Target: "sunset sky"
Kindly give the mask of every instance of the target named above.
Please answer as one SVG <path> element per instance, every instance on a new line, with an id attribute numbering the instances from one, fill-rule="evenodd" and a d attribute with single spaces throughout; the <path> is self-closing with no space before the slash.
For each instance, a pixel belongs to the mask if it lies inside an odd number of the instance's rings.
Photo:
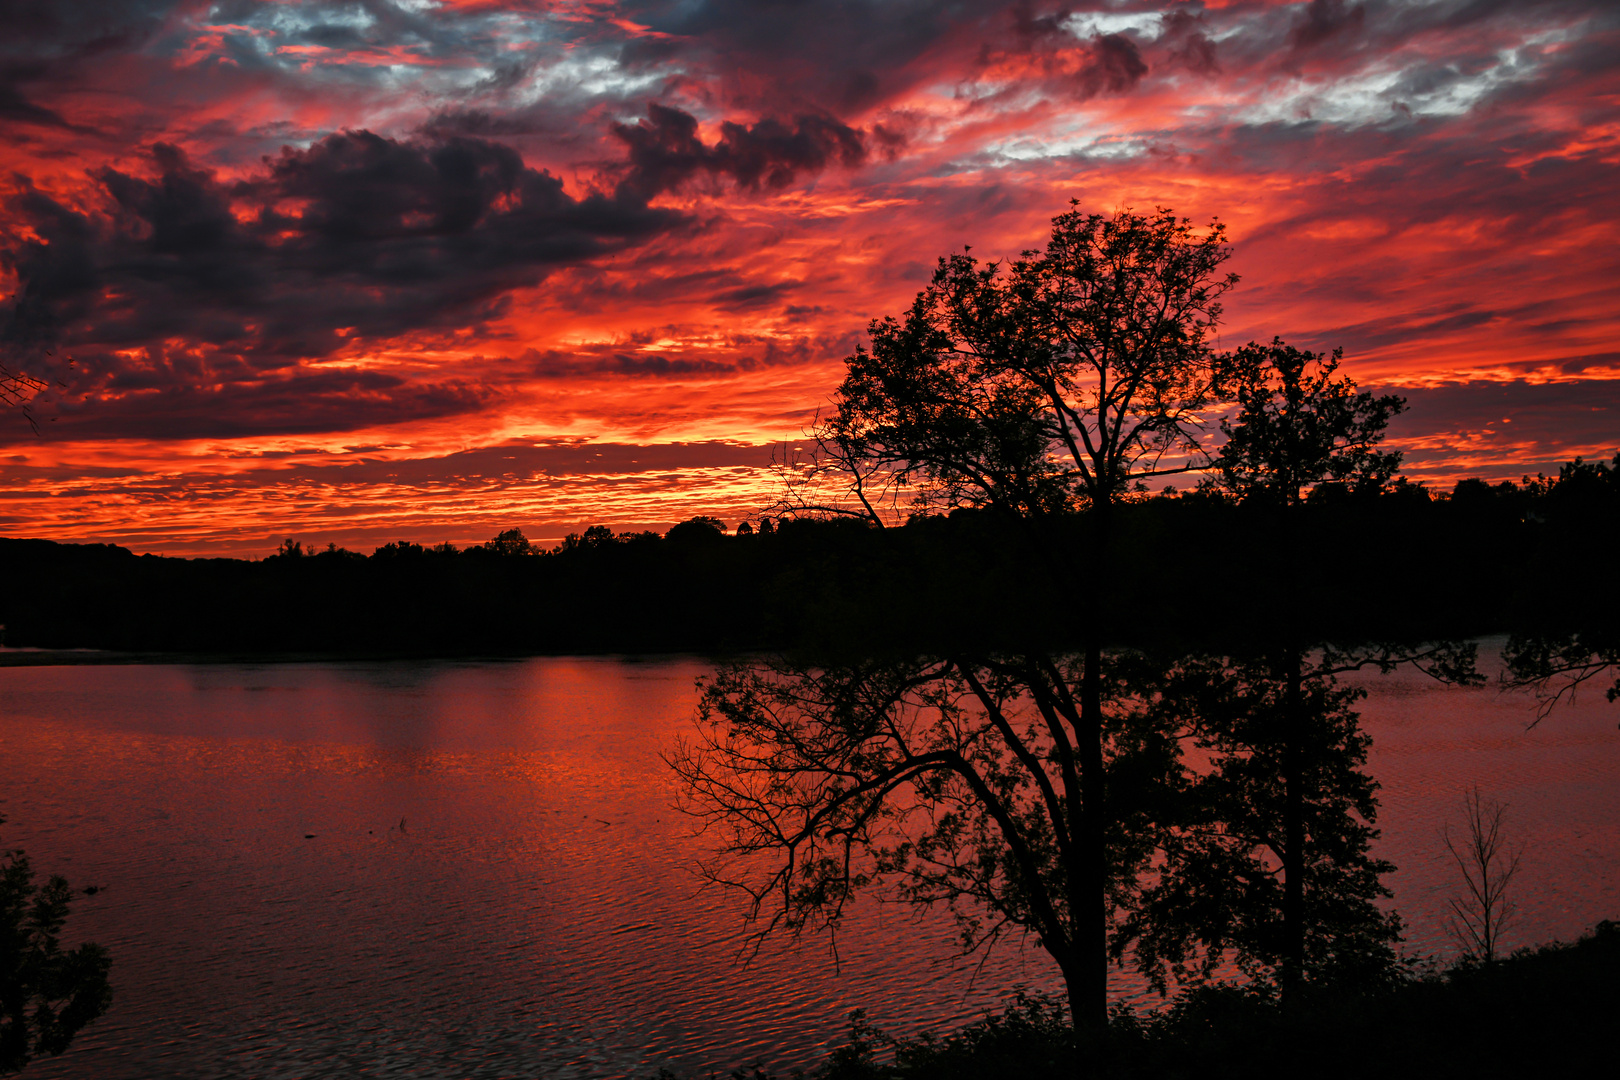
<path id="1" fill-rule="evenodd" d="M 368 551 L 387 540 L 477 542 L 508 526 L 551 539 L 590 524 L 657 529 L 702 512 L 733 522 L 771 499 L 770 447 L 800 437 L 871 318 L 902 310 L 942 255 L 967 244 L 989 258 L 1036 245 L 1071 197 L 1089 211 L 1158 207 L 1227 223 L 1242 283 L 1228 302 L 1222 346 L 1279 335 L 1302 348 L 1343 347 L 1352 377 L 1410 400 L 1393 433 L 1412 478 L 1444 485 L 1464 474 L 1506 478 L 1620 450 L 1620 11 L 1614 3 L 1477 0 L 1037 4 L 888 2 L 603 2 L 0 0 L 0 361 L 54 383 L 36 404 L 38 436 L 18 412 L 0 413 L 0 535 L 121 543 L 137 551 L 264 556 L 285 536 Z"/>

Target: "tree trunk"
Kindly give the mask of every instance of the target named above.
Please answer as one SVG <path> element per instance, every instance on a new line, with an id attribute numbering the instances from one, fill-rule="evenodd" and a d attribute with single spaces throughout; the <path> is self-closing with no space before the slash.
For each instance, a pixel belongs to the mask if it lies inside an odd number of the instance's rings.
<path id="1" fill-rule="evenodd" d="M 1106 1032 L 1108 1017 L 1107 797 L 1103 746 L 1106 727 L 1102 712 L 1101 628 L 1092 623 L 1086 644 L 1080 706 L 1082 730 L 1076 733 L 1076 751 L 1081 769 L 1083 846 L 1080 851 L 1080 895 L 1086 905 L 1073 912 L 1076 951 L 1085 1006 L 1085 1016 L 1075 1015 L 1076 1033 L 1087 1027 L 1100 1035 Z M 1106 560 L 1111 539 L 1111 504 L 1106 495 L 1094 502 L 1093 515 L 1095 548 Z M 1106 611 L 1106 597 L 1094 597 Z"/>
<path id="2" fill-rule="evenodd" d="M 1072 964 L 1063 966 L 1068 1002 L 1075 1034 L 1074 1043 L 1073 1075 L 1079 1080 L 1096 1073 L 1089 1068 L 1084 1054 L 1090 1041 L 1083 1037 L 1081 1033 L 1089 1030 L 1088 1018 L 1090 1014 L 1090 993 L 1082 972 Z"/>
<path id="3" fill-rule="evenodd" d="M 1084 676 L 1081 691 L 1081 716 L 1084 730 L 1079 733 L 1077 750 L 1081 766 L 1081 781 L 1084 794 L 1083 819 L 1083 846 L 1080 852 L 1080 894 L 1087 906 L 1074 912 L 1075 940 L 1085 1011 L 1074 1016 L 1077 1032 L 1082 1026 L 1105 1030 L 1108 1020 L 1108 930 L 1106 824 L 1106 797 L 1102 746 L 1104 729 L 1101 707 L 1101 648 L 1094 641 L 1086 646 Z"/>
<path id="4" fill-rule="evenodd" d="M 1283 763 L 1285 829 L 1285 886 L 1283 910 L 1284 958 L 1282 983 L 1285 999 L 1292 997 L 1304 975 L 1305 951 L 1305 867 L 1303 741 L 1305 737 L 1302 683 L 1302 657 L 1298 646 L 1291 644 L 1286 647 L 1284 657 L 1285 701 Z"/>

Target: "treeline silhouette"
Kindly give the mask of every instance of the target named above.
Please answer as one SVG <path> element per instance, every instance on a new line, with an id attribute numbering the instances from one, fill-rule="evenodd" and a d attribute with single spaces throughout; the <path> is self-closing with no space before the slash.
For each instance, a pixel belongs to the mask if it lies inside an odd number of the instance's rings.
<path id="1" fill-rule="evenodd" d="M 795 650 L 848 656 L 961 648 L 1059 648 L 1072 644 L 1068 610 L 1047 601 L 1041 568 L 1026 558 L 1029 522 L 984 511 L 960 511 L 878 531 L 854 520 L 791 518 L 744 524 L 732 535 L 712 517 L 683 522 L 666 533 L 616 534 L 598 525 L 542 551 L 513 529 L 470 549 L 397 542 L 366 555 L 333 547 L 317 552 L 290 540 L 264 560 L 140 557 L 118 546 L 0 538 L 9 583 L 0 599 L 7 646 L 214 654 L 516 655 L 540 653 Z M 1279 589 L 1310 594 L 1316 638 L 1349 640 L 1462 638 L 1499 633 L 1564 631 L 1612 623 L 1620 572 L 1606 550 L 1620 526 L 1620 462 L 1613 466 L 1574 461 L 1556 477 L 1492 484 L 1469 478 L 1442 495 L 1408 482 L 1365 496 L 1327 484 L 1314 491 L 1296 527 L 1313 569 L 1306 581 L 1267 575 L 1274 524 L 1265 513 L 1208 490 L 1141 497 L 1120 507 L 1109 542 L 1113 594 L 1094 598 L 1125 613 L 1114 645 L 1227 646 L 1264 632 Z M 1041 523 L 1078 562 L 1098 555 L 1086 516 L 1072 515 Z"/>

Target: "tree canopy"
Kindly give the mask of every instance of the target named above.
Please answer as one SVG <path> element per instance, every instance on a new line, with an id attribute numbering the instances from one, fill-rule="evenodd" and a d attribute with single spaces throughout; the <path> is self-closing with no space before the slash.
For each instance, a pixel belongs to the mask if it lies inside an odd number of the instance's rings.
<path id="1" fill-rule="evenodd" d="M 1221 298 L 1238 280 L 1220 269 L 1230 255 L 1223 225 L 1215 221 L 1202 233 L 1164 208 L 1151 213 L 1088 214 L 1075 209 L 1054 218 L 1047 246 L 1006 263 L 982 263 L 968 251 L 945 257 L 903 318 L 875 319 L 868 328 L 871 345 L 852 354 L 829 416 L 817 428 L 822 478 L 832 479 L 832 490 L 800 490 L 800 498 L 830 493 L 834 501 L 823 506 L 884 523 L 899 512 L 985 506 L 1028 518 L 1106 504 L 1137 482 L 1186 470 L 1199 441 L 1217 374 L 1209 339 L 1221 316 Z"/>
<path id="2" fill-rule="evenodd" d="M 1240 501 L 1278 507 L 1294 507 L 1318 484 L 1333 484 L 1363 491 L 1380 491 L 1395 477 L 1402 455 L 1378 449 L 1391 418 L 1403 410 L 1406 402 L 1395 394 L 1378 397 L 1358 390 L 1354 382 L 1336 374 L 1343 352 L 1337 349 L 1330 355 L 1299 350 L 1276 338 L 1268 344 L 1249 342 L 1221 360 L 1223 392 L 1237 407 L 1236 416 L 1220 420 L 1223 441 L 1212 463 L 1216 482 Z"/>

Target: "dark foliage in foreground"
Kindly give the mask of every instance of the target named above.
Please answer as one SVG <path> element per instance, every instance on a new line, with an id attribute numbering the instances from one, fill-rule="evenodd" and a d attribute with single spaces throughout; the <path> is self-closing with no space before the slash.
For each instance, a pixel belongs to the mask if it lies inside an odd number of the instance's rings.
<path id="1" fill-rule="evenodd" d="M 1041 1080 L 1107 1075 L 1112 1080 L 1248 1080 L 1303 1075 L 1321 1078 L 1497 1078 L 1610 1076 L 1613 1068 L 1612 1023 L 1620 1004 L 1620 923 L 1606 922 L 1574 945 L 1555 944 L 1488 965 L 1463 964 L 1441 975 L 1412 979 L 1375 994 L 1318 988 L 1285 1009 L 1268 990 L 1221 985 L 1186 993 L 1161 1013 L 1117 1012 L 1103 1041 L 1079 1048 L 1080 1068 L 1076 1071 L 1074 1037 L 1062 1005 L 1048 998 L 1021 995 L 1004 1011 L 942 1038 L 892 1039 L 855 1014 L 848 1042 L 811 1074 L 821 1080 L 981 1080 L 1000 1077 Z M 740 1080 L 776 1080 L 758 1069 L 731 1074 Z"/>
<path id="2" fill-rule="evenodd" d="M 1309 1074 L 1319 1077 L 1577 1077 L 1607 1075 L 1612 1066 L 1612 1040 L 1607 1036 L 1620 996 L 1613 974 L 1620 961 L 1620 924 L 1603 922 L 1594 934 L 1573 945 L 1553 945 L 1486 966 L 1466 964 L 1437 977 L 1411 980 L 1383 993 L 1349 994 L 1324 987 L 1292 1007 L 1280 1007 L 1264 992 L 1230 987 L 1212 988 L 1185 998 L 1164 1013 L 1146 1018 L 1122 1018 L 1111 1033 L 1112 1076 L 1197 1080 L 1292 1074 L 1286 1063 L 1308 1063 Z"/>
<path id="3" fill-rule="evenodd" d="M 121 547 L 0 539 L 9 585 L 0 603 L 6 645 L 211 653 L 380 653 L 427 655 L 795 649 L 855 656 L 971 648 L 1064 648 L 1075 631 L 1061 608 L 1050 605 L 1013 527 L 989 512 L 960 512 L 879 531 L 852 522 L 786 521 L 771 531 L 728 537 L 703 518 L 658 534 L 615 535 L 599 526 L 548 553 L 534 550 L 515 532 L 465 551 L 398 542 L 365 556 L 339 549 L 309 554 L 294 546 L 261 561 L 136 556 Z M 1442 499 L 1413 484 L 1367 498 L 1324 486 L 1307 505 L 1299 539 L 1317 557 L 1310 580 L 1287 585 L 1322 595 L 1313 637 L 1342 640 L 1462 637 L 1508 632 L 1590 632 L 1611 624 L 1620 596 L 1620 566 L 1600 556 L 1620 528 L 1620 487 L 1614 468 L 1584 465 L 1560 479 L 1491 485 L 1467 479 Z M 1098 598 L 1124 611 L 1115 645 L 1235 646 L 1264 626 L 1276 596 L 1267 596 L 1268 519 L 1222 498 L 1196 493 L 1146 498 L 1119 507 L 1111 539 L 1121 596 Z M 1069 519 L 1062 542 L 1082 561 L 1093 541 L 1085 520 Z M 1346 591 L 1365 602 L 1345 606 Z"/>
<path id="4" fill-rule="evenodd" d="M 64 949 L 59 938 L 70 912 L 72 890 L 61 876 L 53 876 L 42 886 L 37 884 L 30 861 L 22 850 L 0 851 L 0 1074 L 20 1070 L 34 1057 L 63 1054 L 77 1033 L 104 1013 L 112 999 L 108 979 L 110 960 L 103 947 L 88 943 Z"/>

